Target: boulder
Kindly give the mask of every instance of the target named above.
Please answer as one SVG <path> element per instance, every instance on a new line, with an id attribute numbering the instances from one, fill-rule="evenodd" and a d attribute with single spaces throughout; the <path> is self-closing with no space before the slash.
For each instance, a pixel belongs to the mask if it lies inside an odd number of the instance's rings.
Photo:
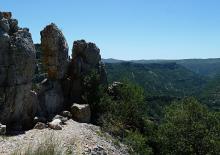
<path id="1" fill-rule="evenodd" d="M 57 119 L 61 120 L 62 124 L 66 124 L 64 123 L 69 120 L 68 119 L 67 117 L 64 117 L 60 115 L 56 115 L 53 119 L 53 120 Z"/>
<path id="2" fill-rule="evenodd" d="M 34 130 L 35 129 L 41 130 L 46 128 L 47 127 L 45 123 L 39 122 L 35 124 L 37 125 L 34 126 Z"/>
<path id="3" fill-rule="evenodd" d="M 49 128 L 56 130 L 62 130 L 62 126 L 61 125 L 62 121 L 59 119 L 54 119 L 53 121 L 48 124 Z"/>
<path id="4" fill-rule="evenodd" d="M 62 111 L 60 115 L 64 117 L 71 118 L 72 118 L 72 116 L 71 112 L 67 111 Z"/>
<path id="5" fill-rule="evenodd" d="M 71 112 L 74 120 L 81 123 L 89 123 L 91 120 L 91 113 L 90 106 L 87 104 L 80 104 L 74 103 L 71 108 Z"/>
<path id="6" fill-rule="evenodd" d="M 6 125 L 4 125 L 0 124 L 0 135 L 5 135 L 6 133 Z"/>

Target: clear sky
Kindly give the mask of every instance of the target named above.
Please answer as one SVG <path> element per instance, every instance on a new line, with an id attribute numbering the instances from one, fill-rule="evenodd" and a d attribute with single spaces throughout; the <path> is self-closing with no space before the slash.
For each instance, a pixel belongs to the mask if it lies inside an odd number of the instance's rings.
<path id="1" fill-rule="evenodd" d="M 95 42 L 101 50 L 102 57 L 106 58 L 129 59 L 171 59 L 194 58 L 205 58 L 220 57 L 220 0 L 0 0 L 0 11 L 12 11 L 13 17 L 18 19 L 20 26 L 29 28 L 35 43 L 40 42 L 40 31 L 48 24 L 52 22 L 56 23 L 63 32 L 69 44 L 70 50 L 72 49 L 72 44 L 74 40 L 85 39 L 86 41 Z"/>

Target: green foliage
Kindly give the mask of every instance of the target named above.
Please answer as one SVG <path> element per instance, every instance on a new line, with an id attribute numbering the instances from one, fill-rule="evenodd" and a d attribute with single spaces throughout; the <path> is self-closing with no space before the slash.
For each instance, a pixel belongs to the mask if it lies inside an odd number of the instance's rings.
<path id="1" fill-rule="evenodd" d="M 198 95 L 206 82 L 206 79 L 195 73 L 175 63 L 155 64 L 140 64 L 127 62 L 125 63 L 106 64 L 106 69 L 108 74 L 108 78 L 109 82 L 116 81 L 120 81 L 126 78 L 135 83 L 143 87 L 145 91 L 148 96 L 160 96 L 181 97 L 194 95 Z"/>
<path id="2" fill-rule="evenodd" d="M 218 154 L 220 151 L 220 123 L 219 114 L 210 112 L 207 108 L 202 105 L 192 98 L 183 100 L 179 103 L 175 103 L 166 108 L 164 122 L 160 125 L 158 133 L 159 141 L 161 145 L 161 154 L 169 154 L 173 155 L 180 154 L 186 155 L 195 154 L 201 155 L 208 154 Z"/>
<path id="3" fill-rule="evenodd" d="M 147 108 L 144 98 L 144 93 L 143 89 L 142 89 L 136 85 L 126 82 L 124 82 L 122 86 L 122 87 L 119 88 L 118 95 L 121 97 L 117 99 L 113 99 L 110 95 L 106 94 L 101 98 L 100 103 L 102 106 L 102 108 L 104 104 L 105 109 L 102 110 L 106 113 L 104 113 L 102 119 L 107 119 L 110 124 L 112 119 L 115 121 L 116 118 L 118 120 L 115 122 L 119 122 L 126 128 L 132 128 L 132 129 L 136 128 L 140 128 L 142 125 L 142 118 L 144 117 L 146 110 L 146 106 Z"/>
<path id="4" fill-rule="evenodd" d="M 144 136 L 140 132 L 144 132 L 144 121 L 146 117 L 146 104 L 143 89 L 138 86 L 131 83 L 127 81 L 123 81 L 123 85 L 118 88 L 117 94 L 117 98 L 113 97 L 106 93 L 104 93 L 100 100 L 99 106 L 103 108 L 103 112 L 99 120 L 101 124 L 103 129 L 127 144 L 130 146 L 132 154 L 150 154 L 152 150 L 148 147 L 147 142 Z"/>
<path id="5" fill-rule="evenodd" d="M 84 95 L 83 93 L 82 97 L 85 103 L 89 104 L 91 109 L 92 115 L 92 119 L 95 123 L 96 121 L 96 120 L 99 116 L 103 109 L 101 105 L 97 104 L 100 103 L 100 98 L 104 90 L 100 84 L 100 75 L 94 70 L 89 73 L 91 74 L 86 75 L 83 80 L 83 89 Z"/>
<path id="6" fill-rule="evenodd" d="M 217 75 L 211 80 L 207 83 L 200 96 L 200 101 L 201 99 L 202 103 L 206 104 L 209 108 L 214 110 L 216 111 L 220 111 L 220 74 L 218 75 Z"/>
<path id="7" fill-rule="evenodd" d="M 153 154 L 152 150 L 146 143 L 146 137 L 142 136 L 144 135 L 142 134 L 137 131 L 131 132 L 129 131 L 127 134 L 126 138 L 124 140 L 125 144 L 127 144 L 127 145 L 130 149 L 130 153 L 133 154 L 147 155 L 151 155 Z"/>

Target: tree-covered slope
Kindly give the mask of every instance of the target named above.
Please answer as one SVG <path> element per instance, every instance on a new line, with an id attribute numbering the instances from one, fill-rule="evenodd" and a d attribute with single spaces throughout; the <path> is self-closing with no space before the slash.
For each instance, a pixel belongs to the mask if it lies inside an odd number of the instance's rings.
<path id="1" fill-rule="evenodd" d="M 107 63 L 106 66 L 107 73 L 109 82 L 116 81 L 120 81 L 124 79 L 127 79 L 138 84 L 143 87 L 146 92 L 147 96 L 162 96 L 181 97 L 186 96 L 197 95 L 207 81 L 204 78 L 197 74 L 175 63 L 155 64 L 142 64 L 127 62 L 122 63 Z"/>
<path id="2" fill-rule="evenodd" d="M 171 63 L 176 63 L 190 70 L 195 73 L 212 78 L 216 75 L 220 73 L 220 58 L 217 58 L 213 59 L 191 59 L 173 60 L 132 60 L 127 62 L 130 62 L 142 64 L 158 63 L 162 64 Z M 113 59 L 104 59 L 103 61 L 107 63 L 117 63 L 122 62 L 124 61 Z"/>
<path id="3" fill-rule="evenodd" d="M 216 78 L 214 78 L 207 83 L 203 90 L 201 94 L 201 102 L 202 102 L 208 106 L 209 107 L 215 110 L 220 111 L 220 74 L 216 76 L 214 77 Z"/>

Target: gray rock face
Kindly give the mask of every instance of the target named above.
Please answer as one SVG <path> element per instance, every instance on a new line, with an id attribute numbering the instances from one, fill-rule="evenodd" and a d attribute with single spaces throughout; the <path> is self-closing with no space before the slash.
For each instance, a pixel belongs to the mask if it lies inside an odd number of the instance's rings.
<path id="1" fill-rule="evenodd" d="M 10 12 L 1 12 L 0 15 L 0 112 L 0 121 L 10 127 L 19 126 L 24 128 L 24 124 L 31 124 L 32 117 L 34 117 L 37 101 L 36 95 L 31 92 L 32 82 L 31 82 L 34 74 L 35 62 L 35 48 L 32 39 L 31 35 L 26 29 L 18 28 L 17 24 L 17 20 L 11 18 L 12 16 Z"/>
<path id="2" fill-rule="evenodd" d="M 6 125 L 4 125 L 0 124 L 0 135 L 5 135 L 6 133 Z"/>
<path id="3" fill-rule="evenodd" d="M 89 123 L 91 120 L 91 110 L 89 105 L 87 104 L 78 104 L 74 103 L 71 108 L 71 112 L 74 120 L 79 122 L 82 123 Z"/>
<path id="4" fill-rule="evenodd" d="M 42 32 L 41 30 L 41 47 L 43 51 L 43 62 L 47 71 L 49 79 L 62 79 L 66 71 L 66 69 L 68 61 L 68 45 L 65 38 L 62 33 L 55 24 L 51 24 L 47 26 L 46 26 Z"/>
<path id="5" fill-rule="evenodd" d="M 47 117 L 52 114 L 56 114 L 60 112 L 63 108 L 63 104 L 64 100 L 62 87 L 61 82 L 63 78 L 67 68 L 68 60 L 68 46 L 66 41 L 62 33 L 55 24 L 51 24 L 47 26 L 46 26 L 42 32 L 41 30 L 41 45 L 43 61 L 43 65 L 47 73 L 48 77 L 48 79 L 46 79 L 41 83 L 41 87 L 39 92 L 37 93 L 39 94 L 40 106 L 41 107 L 37 113 L 41 116 Z"/>
<path id="6" fill-rule="evenodd" d="M 41 130 L 46 128 L 46 124 L 41 122 L 39 122 L 34 126 L 34 130 L 35 129 Z"/>
<path id="7" fill-rule="evenodd" d="M 66 78 L 63 84 L 65 89 L 64 91 L 65 95 L 65 98 L 69 100 L 65 103 L 71 104 L 75 102 L 78 103 L 84 103 L 82 98 L 83 92 L 83 83 L 84 77 L 91 74 L 91 72 L 95 71 L 99 76 L 100 77 L 99 82 L 100 80 L 100 84 L 106 85 L 107 83 L 107 79 L 106 72 L 104 68 L 104 64 L 101 61 L 100 49 L 93 43 L 87 43 L 83 40 L 78 40 L 73 43 L 72 55 L 72 59 L 70 63 L 69 64 L 66 76 Z"/>
<path id="8" fill-rule="evenodd" d="M 62 130 L 62 126 L 61 125 L 62 121 L 59 119 L 54 119 L 53 121 L 48 124 L 49 128 L 56 130 Z"/>
<path id="9" fill-rule="evenodd" d="M 64 99 L 62 93 L 62 88 L 59 82 L 57 81 L 51 81 L 47 79 L 46 79 L 41 83 L 41 87 L 38 93 L 39 103 L 40 106 L 38 110 L 38 115 L 42 117 L 47 117 L 52 114 L 56 114 L 60 112 L 61 111 L 63 107 L 63 103 Z"/>
<path id="10" fill-rule="evenodd" d="M 68 111 L 62 111 L 61 114 L 61 116 L 68 118 L 72 118 L 72 114 Z"/>

